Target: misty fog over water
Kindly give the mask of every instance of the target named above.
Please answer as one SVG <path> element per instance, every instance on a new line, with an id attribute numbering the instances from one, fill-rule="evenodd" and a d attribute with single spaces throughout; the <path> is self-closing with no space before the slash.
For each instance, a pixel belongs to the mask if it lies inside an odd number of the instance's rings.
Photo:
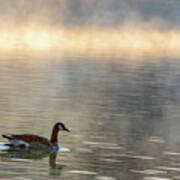
<path id="1" fill-rule="evenodd" d="M 1 17 L 1 21 L 8 20 L 17 22 L 26 23 L 29 21 L 40 21 L 43 23 L 49 23 L 50 25 L 61 24 L 72 26 L 101 26 L 105 28 L 112 27 L 116 27 L 123 24 L 129 22 L 127 21 L 134 22 L 138 21 L 143 22 L 153 22 L 157 23 L 157 26 L 161 26 L 165 25 L 170 28 L 179 28 L 179 10 L 180 6 L 179 1 L 175 0 L 155 0 L 125 0 L 127 1 L 121 0 L 98 0 L 52 0 L 54 1 L 46 0 L 34 0 L 30 1 L 24 0 L 17 0 L 13 1 L 9 0 L 5 1 L 1 0 L 0 13 Z"/>

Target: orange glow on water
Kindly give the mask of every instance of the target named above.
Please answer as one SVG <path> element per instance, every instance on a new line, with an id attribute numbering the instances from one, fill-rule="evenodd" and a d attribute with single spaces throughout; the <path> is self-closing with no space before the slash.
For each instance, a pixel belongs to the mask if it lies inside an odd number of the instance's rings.
<path id="1" fill-rule="evenodd" d="M 94 28 L 90 29 L 86 28 L 53 28 L 48 27 L 42 28 L 39 26 L 31 26 L 16 28 L 14 30 L 4 28 L 3 30 L 0 30 L 0 52 L 7 52 L 15 50 L 24 51 L 30 51 L 33 55 L 33 53 L 54 52 L 58 55 L 64 55 L 75 54 L 89 56 L 107 56 L 129 58 L 150 58 L 154 57 L 156 58 L 165 57 L 180 58 L 180 31 L 171 30 L 167 31 L 160 31 L 155 28 L 149 28 L 130 26 L 125 26 L 120 28 L 114 29 L 102 29 Z"/>

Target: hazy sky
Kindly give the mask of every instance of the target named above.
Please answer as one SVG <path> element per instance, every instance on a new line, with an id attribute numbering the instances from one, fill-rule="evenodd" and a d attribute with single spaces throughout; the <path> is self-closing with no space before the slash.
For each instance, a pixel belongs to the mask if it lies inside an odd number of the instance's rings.
<path id="1" fill-rule="evenodd" d="M 180 15 L 180 0 L 0 0 L 0 11 L 1 21 L 6 20 L 21 22 L 32 21 L 40 21 L 44 23 L 53 23 L 71 25 L 89 26 L 92 25 L 106 27 L 118 26 L 122 24 L 129 22 L 127 21 L 134 22 L 138 21 L 143 22 L 156 22 L 159 26 L 171 28 L 172 26 L 178 28 L 180 23 L 179 19 Z"/>

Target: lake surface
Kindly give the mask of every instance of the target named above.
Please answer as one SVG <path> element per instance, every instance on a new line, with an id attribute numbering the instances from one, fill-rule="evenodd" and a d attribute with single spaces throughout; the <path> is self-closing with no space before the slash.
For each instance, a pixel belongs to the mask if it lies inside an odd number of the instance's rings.
<path id="1" fill-rule="evenodd" d="M 71 131 L 71 133 L 63 132 L 59 134 L 59 144 L 63 147 L 69 148 L 72 152 L 58 152 L 54 167 L 49 162 L 49 156 L 42 157 L 30 158 L 9 155 L 4 156 L 5 152 L 1 152 L 0 165 L 0 179 L 29 180 L 53 179 L 80 180 L 88 179 L 103 180 L 140 180 L 163 180 L 180 179 L 180 112 L 179 108 L 180 102 L 180 63 L 178 59 L 159 59 L 129 60 L 120 58 L 86 57 L 81 56 L 53 57 L 34 57 L 19 54 L 11 56 L 2 56 L 0 59 L 0 130 L 1 134 L 8 133 L 32 133 L 41 135 L 46 137 L 50 136 L 53 125 L 58 121 L 63 122 Z M 1 142 L 5 141 L 2 137 Z"/>

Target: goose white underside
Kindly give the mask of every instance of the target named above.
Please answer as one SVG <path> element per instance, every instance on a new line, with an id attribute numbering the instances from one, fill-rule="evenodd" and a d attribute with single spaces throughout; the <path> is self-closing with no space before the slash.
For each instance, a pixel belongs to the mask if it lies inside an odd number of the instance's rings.
<path id="1" fill-rule="evenodd" d="M 14 140 L 9 140 L 9 144 L 11 145 L 11 144 L 16 147 L 16 146 L 19 147 L 17 146 L 21 147 L 19 146 L 23 147 L 22 146 L 26 149 L 30 148 L 29 147 L 29 144 L 24 141 L 16 139 L 12 139 Z"/>
<path id="2" fill-rule="evenodd" d="M 9 150 L 10 147 L 8 146 L 6 145 L 9 144 L 9 143 L 0 142 L 0 150 Z"/>
<path id="3" fill-rule="evenodd" d="M 10 149 L 10 145 L 12 145 L 12 143 L 8 143 L 2 142 L 0 142 L 0 151 L 3 150 L 9 150 Z M 13 142 L 14 146 L 15 144 L 16 143 L 16 145 L 20 145 L 18 146 L 23 145 L 24 145 L 26 150 L 26 147 L 28 149 L 29 148 L 29 144 L 23 141 L 18 140 L 18 143 L 17 141 L 15 142 Z M 65 147 L 59 146 L 58 149 L 60 152 L 71 152 L 71 150 L 70 149 Z"/>

